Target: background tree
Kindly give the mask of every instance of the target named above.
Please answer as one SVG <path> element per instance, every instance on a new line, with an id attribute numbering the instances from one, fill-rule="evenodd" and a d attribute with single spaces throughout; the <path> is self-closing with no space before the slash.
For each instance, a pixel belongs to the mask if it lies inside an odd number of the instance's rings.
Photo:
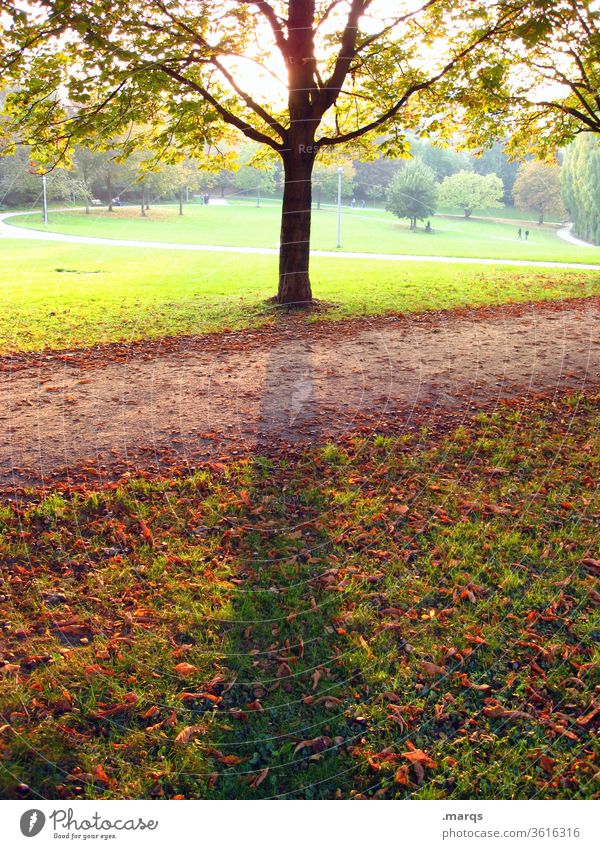
<path id="1" fill-rule="evenodd" d="M 25 205 L 36 202 L 41 196 L 41 181 L 40 177 L 31 173 L 28 151 L 22 147 L 17 147 L 12 154 L 0 158 L 0 205 Z"/>
<path id="2" fill-rule="evenodd" d="M 514 204 L 521 209 L 534 210 L 538 215 L 538 224 L 543 224 L 546 214 L 555 214 L 561 221 L 564 216 L 565 211 L 561 196 L 560 167 L 555 163 L 547 163 L 533 160 L 522 164 L 519 168 L 513 189 Z"/>
<path id="3" fill-rule="evenodd" d="M 338 167 L 342 167 L 342 196 L 346 198 L 355 194 L 355 166 L 350 160 L 346 159 L 336 163 L 316 162 L 313 171 L 313 190 L 316 196 L 317 207 L 322 199 L 331 202 L 337 200 L 338 186 Z"/>
<path id="4" fill-rule="evenodd" d="M 249 144 L 242 147 L 239 156 L 239 169 L 232 174 L 232 181 L 234 186 L 246 194 L 259 196 L 263 194 L 274 194 L 276 187 L 276 173 L 275 162 L 271 159 L 261 155 L 261 147 L 257 144 Z"/>
<path id="5" fill-rule="evenodd" d="M 416 228 L 418 220 L 422 220 L 434 214 L 438 196 L 438 187 L 433 170 L 416 158 L 408 164 L 392 178 L 386 194 L 386 209 L 400 218 L 409 218 L 411 230 Z"/>
<path id="6" fill-rule="evenodd" d="M 197 190 L 200 186 L 202 178 L 202 173 L 200 165 L 195 159 L 187 157 L 171 166 L 174 171 L 174 180 L 179 206 L 179 214 L 184 215 L 184 201 L 188 201 L 189 192 Z"/>
<path id="7" fill-rule="evenodd" d="M 138 143 L 166 154 L 170 147 L 199 150 L 227 134 L 223 125 L 271 149 L 282 161 L 285 177 L 282 216 L 278 299 L 281 303 L 310 302 L 309 260 L 312 170 L 318 153 L 332 146 L 376 139 L 386 127 L 384 151 L 403 150 L 405 129 L 425 125 L 429 131 L 442 124 L 438 114 L 446 102 L 451 79 L 459 86 L 478 47 L 495 32 L 507 32 L 513 11 L 482 0 L 430 0 L 419 7 L 409 0 L 389 4 L 366 0 L 221 0 L 97 0 L 34 0 L 22 6 L 7 4 L 0 69 L 12 90 L 7 97 L 5 132 L 19 130 L 38 155 L 64 157 L 72 143 L 122 134 L 130 149 L 136 138 L 128 133 L 132 125 L 145 123 L 147 130 Z"/>
<path id="8" fill-rule="evenodd" d="M 450 146 L 440 146 L 432 143 L 426 139 L 413 138 L 410 143 L 410 153 L 419 158 L 433 170 L 436 180 L 441 181 L 446 177 L 463 170 L 471 170 L 473 166 L 472 158 L 469 153 L 457 150 Z"/>
<path id="9" fill-rule="evenodd" d="M 392 178 L 405 165 L 405 160 L 387 157 L 380 155 L 373 159 L 362 160 L 358 159 L 353 161 L 355 174 L 353 186 L 353 191 L 359 199 L 368 199 L 384 203 L 387 189 Z"/>
<path id="10" fill-rule="evenodd" d="M 444 179 L 440 188 L 439 201 L 441 205 L 454 208 L 458 207 L 463 210 L 465 217 L 469 218 L 474 210 L 487 210 L 501 207 L 504 189 L 501 179 L 495 174 L 488 174 L 484 176 L 470 171 L 461 171 Z"/>
<path id="11" fill-rule="evenodd" d="M 86 191 L 84 201 L 87 215 L 90 213 L 90 202 L 94 196 L 94 189 L 103 179 L 105 175 L 107 153 L 90 149 L 80 145 L 75 150 L 73 156 L 73 172 L 85 187 Z M 113 200 L 110 197 L 109 202 Z"/>
<path id="12" fill-rule="evenodd" d="M 600 244 L 600 147 L 597 136 L 586 133 L 579 136 L 565 151 L 561 176 L 564 202 L 573 223 L 573 228 L 576 235 L 589 242 Z"/>
<path id="13" fill-rule="evenodd" d="M 503 143 L 495 141 L 492 145 L 476 155 L 471 154 L 473 169 L 476 173 L 483 175 L 494 173 L 498 175 L 502 180 L 504 190 L 503 201 L 505 205 L 511 205 L 513 201 L 513 196 L 512 192 L 518 168 L 518 162 L 508 158 L 504 149 Z"/>

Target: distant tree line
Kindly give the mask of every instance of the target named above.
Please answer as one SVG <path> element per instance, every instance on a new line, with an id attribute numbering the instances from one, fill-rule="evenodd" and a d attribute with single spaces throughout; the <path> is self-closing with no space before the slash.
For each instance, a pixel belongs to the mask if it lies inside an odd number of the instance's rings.
<path id="1" fill-rule="evenodd" d="M 76 202 L 87 205 L 95 198 L 112 207 L 112 198 L 118 196 L 128 202 L 139 202 L 142 213 L 151 200 L 173 200 L 184 194 L 208 192 L 221 197 L 228 195 L 257 196 L 280 196 L 283 189 L 283 170 L 279 162 L 265 155 L 257 143 L 245 142 L 222 151 L 209 162 L 187 158 L 175 163 L 155 162 L 136 151 L 125 157 L 114 152 L 120 141 L 116 139 L 113 146 L 109 142 L 103 150 L 93 150 L 80 146 L 75 149 L 70 169 L 56 169 L 48 173 L 48 198 L 53 201 Z M 336 201 L 338 188 L 338 167 L 342 167 L 342 197 L 383 205 L 392 178 L 406 166 L 407 160 L 381 157 L 366 161 L 343 158 L 335 162 L 320 161 L 315 164 L 313 175 L 313 201 L 315 206 Z M 518 166 L 507 159 L 499 143 L 479 156 L 409 137 L 411 156 L 418 158 L 431 169 L 437 181 L 462 171 L 471 171 L 477 174 L 496 173 L 502 180 L 504 204 L 512 203 L 512 189 Z M 9 207 L 37 203 L 41 190 L 40 174 L 29 160 L 26 148 L 19 146 L 11 156 L 0 157 L 0 205 Z"/>
<path id="2" fill-rule="evenodd" d="M 590 242 L 600 243 L 600 151 L 594 133 L 581 134 L 564 152 L 564 165 L 530 159 L 520 163 L 510 161 L 498 143 L 479 155 L 433 144 L 415 137 L 409 138 L 411 159 L 381 157 L 365 161 L 347 158 L 334 162 L 316 162 L 313 173 L 313 206 L 335 202 L 338 190 L 338 168 L 342 168 L 342 198 L 383 206 L 410 222 L 411 228 L 434 215 L 438 207 L 459 211 L 466 216 L 511 205 L 536 212 L 540 225 L 550 216 L 559 222 L 570 215 L 576 235 Z M 154 163 L 137 150 L 124 159 L 109 148 L 97 151 L 80 146 L 75 149 L 70 168 L 53 169 L 46 175 L 48 201 L 77 204 L 89 210 L 98 200 L 112 211 L 115 199 L 138 204 L 143 217 L 153 202 L 178 200 L 181 214 L 184 202 L 196 193 L 252 197 L 259 203 L 262 198 L 281 196 L 284 174 L 279 162 L 265 156 L 257 143 L 243 143 L 202 160 L 186 157 L 174 162 Z M 25 147 L 17 147 L 12 155 L 0 157 L 0 206 L 25 206 L 39 203 L 41 189 L 40 170 L 30 161 Z"/>

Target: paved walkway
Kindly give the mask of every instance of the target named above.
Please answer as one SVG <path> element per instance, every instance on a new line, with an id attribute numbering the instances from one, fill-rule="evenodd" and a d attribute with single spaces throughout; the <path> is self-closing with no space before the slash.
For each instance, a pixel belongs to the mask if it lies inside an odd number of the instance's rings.
<path id="1" fill-rule="evenodd" d="M 137 240 L 113 239 L 57 233 L 49 231 L 24 228 L 7 220 L 30 212 L 0 214 L 0 236 L 11 238 L 78 244 L 114 246 L 136 248 L 193 251 L 233 254 L 279 255 L 278 248 L 245 247 L 223 246 L 181 243 L 150 242 Z M 469 264 L 540 268 L 551 268 L 581 270 L 600 270 L 600 264 L 593 264 L 512 259 L 393 254 L 339 251 L 311 251 L 311 256 L 320 257 L 336 257 L 346 259 L 365 259 L 370 261 L 415 262 L 453 264 Z"/>
<path id="2" fill-rule="evenodd" d="M 104 349 L 94 356 L 54 355 L 18 363 L 4 362 L 0 375 L 0 486 L 23 485 L 84 465 L 90 470 L 136 468 L 164 470 L 172 462 L 193 466 L 202 460 L 215 460 L 232 451 L 258 451 L 283 443 L 321 442 L 362 425 L 371 429 L 404 429 L 427 425 L 438 413 L 456 422 L 505 398 L 600 387 L 600 298 L 455 312 L 399 316 L 310 325 L 290 320 L 266 332 L 254 331 L 158 342 L 154 348 Z"/>
<path id="3" fill-rule="evenodd" d="M 593 248 L 597 246 L 587 242 L 572 235 L 572 230 L 573 224 L 569 223 L 564 227 L 557 230 L 556 235 L 560 238 L 569 243 L 580 247 L 589 248 Z"/>

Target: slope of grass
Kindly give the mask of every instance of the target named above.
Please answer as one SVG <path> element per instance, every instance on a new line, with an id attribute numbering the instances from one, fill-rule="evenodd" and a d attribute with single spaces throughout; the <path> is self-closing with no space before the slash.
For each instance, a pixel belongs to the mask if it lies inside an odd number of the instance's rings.
<path id="1" fill-rule="evenodd" d="M 557 237 L 553 228 L 531 225 L 528 242 L 517 238 L 517 224 L 499 222 L 477 218 L 437 217 L 433 219 L 433 233 L 426 233 L 423 227 L 415 231 L 410 230 L 407 223 L 382 210 L 351 209 L 347 207 L 343 211 L 342 250 L 403 254 L 457 256 L 594 263 L 600 261 L 600 248 L 585 249 L 567 243 Z M 105 210 L 95 210 L 88 216 L 83 211 L 51 212 L 50 229 L 59 232 L 119 239 L 238 246 L 276 247 L 278 243 L 281 211 L 279 205 L 270 202 L 258 208 L 246 202 L 225 206 L 189 204 L 183 217 L 179 217 L 177 208 L 172 206 L 158 206 L 150 210 L 144 220 L 135 207 L 122 208 L 109 213 Z M 336 211 L 329 206 L 313 212 L 312 247 L 317 250 L 335 250 L 337 234 Z M 43 226 L 39 212 L 13 220 L 20 225 L 39 229 Z"/>
<path id="2" fill-rule="evenodd" d="M 446 437 L 357 438 L 281 458 L 249 458 L 234 465 L 211 464 L 189 476 L 150 481 L 141 478 L 105 488 L 34 494 L 26 501 L 6 501 L 0 508 L 1 611 L 3 634 L 0 746 L 0 794 L 10 798 L 251 798 L 281 796 L 308 798 L 590 798 L 597 789 L 593 729 L 599 708 L 595 691 L 597 535 L 600 414 L 597 397 L 477 416 Z"/>
<path id="3" fill-rule="evenodd" d="M 66 348 L 108 342 L 238 328 L 271 320 L 274 310 L 264 302 L 276 291 L 277 257 L 225 255 L 29 242 L 0 240 L 0 352 Z M 319 315 L 334 318 L 394 311 L 412 311 L 595 295 L 600 293 L 600 272 L 497 268 L 480 266 L 358 261 L 330 258 L 314 258 L 312 265 L 314 296 L 333 305 L 330 311 Z"/>

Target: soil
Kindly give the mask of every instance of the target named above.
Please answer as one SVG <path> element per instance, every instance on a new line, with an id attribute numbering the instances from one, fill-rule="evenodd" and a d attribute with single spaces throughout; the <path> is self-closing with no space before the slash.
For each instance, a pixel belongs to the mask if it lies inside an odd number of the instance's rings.
<path id="1" fill-rule="evenodd" d="M 33 485 L 93 477 L 108 478 L 135 472 L 160 473 L 171 467 L 187 469 L 251 451 L 271 452 L 277 445 L 293 450 L 306 443 L 318 443 L 349 432 L 399 432 L 427 426 L 450 427 L 479 410 L 493 408 L 498 402 L 600 388 L 600 298 L 468 310 L 363 318 L 341 322 L 321 321 L 310 324 L 294 314 L 283 315 L 274 325 L 258 330 L 102 346 L 85 350 L 4 357 L 0 362 L 0 486 L 5 492 Z"/>

